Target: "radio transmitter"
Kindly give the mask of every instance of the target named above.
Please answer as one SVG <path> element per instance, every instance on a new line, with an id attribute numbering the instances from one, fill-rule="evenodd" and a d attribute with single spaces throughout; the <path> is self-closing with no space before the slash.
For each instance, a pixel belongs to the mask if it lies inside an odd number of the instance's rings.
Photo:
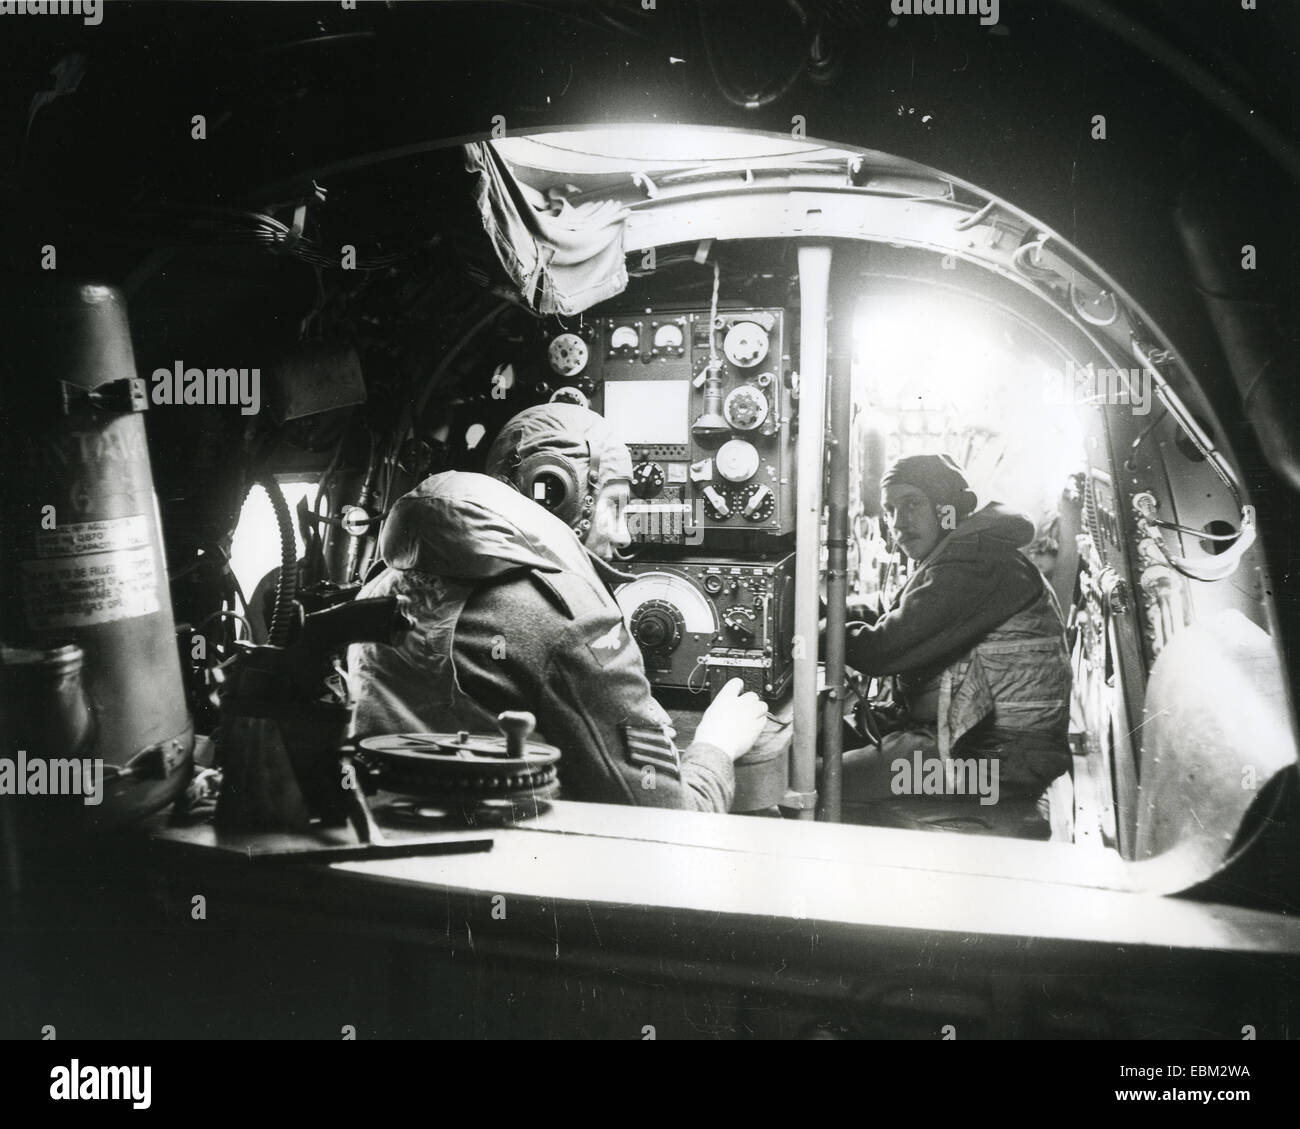
<path id="1" fill-rule="evenodd" d="M 713 319 L 707 311 L 661 311 L 604 317 L 587 325 L 582 333 L 564 333 L 550 342 L 549 361 L 556 374 L 579 385 L 629 448 L 634 463 L 629 526 L 635 542 L 695 546 L 745 533 L 783 535 L 794 531 L 794 457 L 784 309 L 723 309 Z"/>
<path id="2" fill-rule="evenodd" d="M 741 677 L 746 688 L 769 700 L 779 696 L 787 687 L 792 671 L 794 553 L 780 558 L 745 562 L 691 557 L 659 562 L 636 561 L 625 567 L 637 578 L 619 587 L 615 594 L 631 633 L 641 648 L 649 681 L 656 686 L 716 691 L 730 678 Z"/>

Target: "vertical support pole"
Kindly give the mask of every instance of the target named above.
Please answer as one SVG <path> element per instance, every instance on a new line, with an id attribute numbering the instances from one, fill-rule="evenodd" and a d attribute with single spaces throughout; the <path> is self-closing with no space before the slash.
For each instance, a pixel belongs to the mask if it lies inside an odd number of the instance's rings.
<path id="1" fill-rule="evenodd" d="M 819 560 L 826 397 L 826 354 L 829 281 L 832 252 L 827 245 L 801 245 L 798 251 L 801 313 L 799 376 L 796 518 L 795 623 L 793 687 L 794 727 L 790 790 L 782 806 L 796 810 L 798 819 L 814 819 L 816 803 L 817 697 Z"/>
<path id="2" fill-rule="evenodd" d="M 827 504 L 827 528 L 826 641 L 823 655 L 827 696 L 823 711 L 821 745 L 823 768 L 819 798 L 819 819 L 838 823 L 841 819 L 844 693 L 845 689 L 845 629 L 847 610 L 850 481 L 852 328 L 854 305 L 852 257 L 839 254 L 830 299 L 829 446 Z"/>

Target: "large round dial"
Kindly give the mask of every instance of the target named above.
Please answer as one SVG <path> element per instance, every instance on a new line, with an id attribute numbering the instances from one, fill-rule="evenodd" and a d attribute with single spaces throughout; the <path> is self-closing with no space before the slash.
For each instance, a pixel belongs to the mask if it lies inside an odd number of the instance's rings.
<path id="1" fill-rule="evenodd" d="M 723 349 L 725 355 L 732 364 L 740 368 L 750 368 L 758 364 L 767 356 L 769 349 L 769 338 L 767 332 L 757 323 L 750 321 L 739 321 L 732 325 L 724 338 Z"/>
<path id="2" fill-rule="evenodd" d="M 644 461 L 637 464 L 632 470 L 631 491 L 635 497 L 646 499 L 658 496 L 664 485 L 665 477 L 662 467 L 657 463 L 649 461 Z"/>
<path id="3" fill-rule="evenodd" d="M 558 375 L 565 377 L 575 376 L 585 368 L 588 360 L 589 352 L 586 342 L 577 334 L 565 333 L 553 338 L 548 349 L 548 359 L 551 369 Z"/>
<path id="4" fill-rule="evenodd" d="M 728 423 L 736 430 L 746 431 L 755 429 L 762 425 L 768 416 L 769 407 L 766 396 L 756 388 L 750 385 L 741 385 L 730 392 L 724 401 L 723 414 Z"/>
<path id="5" fill-rule="evenodd" d="M 664 600 L 649 600 L 639 606 L 632 616 L 630 629 L 633 637 L 643 650 L 658 653 L 668 653 L 675 649 L 682 639 L 685 629 L 684 619 L 679 609 L 673 604 Z"/>
<path id="6" fill-rule="evenodd" d="M 757 472 L 760 464 L 759 454 L 752 444 L 744 440 L 733 439 L 726 442 L 720 447 L 715 456 L 715 466 L 719 475 L 728 481 L 734 483 L 745 482 Z"/>
<path id="7" fill-rule="evenodd" d="M 713 636 L 717 631 L 716 609 L 694 583 L 678 573 L 665 568 L 642 573 L 634 580 L 618 588 L 615 597 L 633 636 L 637 638 L 638 617 L 642 608 L 668 607 L 679 612 L 681 624 L 677 629 L 682 634 Z M 671 638 L 671 632 L 664 636 L 661 631 L 662 617 L 655 617 L 660 622 L 646 627 L 652 638 Z M 670 614 L 669 621 L 677 623 Z"/>

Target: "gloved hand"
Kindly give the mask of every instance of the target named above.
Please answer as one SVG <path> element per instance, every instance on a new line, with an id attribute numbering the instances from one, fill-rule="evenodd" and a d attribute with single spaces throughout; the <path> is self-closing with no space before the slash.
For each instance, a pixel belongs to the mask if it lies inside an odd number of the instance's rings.
<path id="1" fill-rule="evenodd" d="M 865 623 L 872 626 L 880 617 L 880 611 L 875 597 L 851 598 L 847 601 L 846 618 L 846 623 Z"/>
<path id="2" fill-rule="evenodd" d="M 763 731 L 767 718 L 767 705 L 752 691 L 742 693 L 743 683 L 738 677 L 726 682 L 705 712 L 695 732 L 695 740 L 710 744 L 726 752 L 734 763 L 748 752 Z"/>

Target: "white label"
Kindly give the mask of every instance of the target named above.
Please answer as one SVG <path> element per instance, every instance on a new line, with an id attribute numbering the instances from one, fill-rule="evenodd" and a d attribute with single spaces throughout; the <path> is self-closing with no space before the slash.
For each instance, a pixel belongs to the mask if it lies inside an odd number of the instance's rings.
<path id="1" fill-rule="evenodd" d="M 149 523 L 145 514 L 72 525 L 39 534 L 35 541 L 38 560 L 23 562 L 29 623 L 36 630 L 82 627 L 152 614 L 160 610 L 154 552 L 149 540 Z"/>
<path id="2" fill-rule="evenodd" d="M 149 525 L 146 515 L 134 515 L 126 517 L 66 525 L 51 531 L 40 532 L 36 536 L 36 556 L 41 559 L 77 556 L 96 553 L 145 548 L 149 546 Z"/>

